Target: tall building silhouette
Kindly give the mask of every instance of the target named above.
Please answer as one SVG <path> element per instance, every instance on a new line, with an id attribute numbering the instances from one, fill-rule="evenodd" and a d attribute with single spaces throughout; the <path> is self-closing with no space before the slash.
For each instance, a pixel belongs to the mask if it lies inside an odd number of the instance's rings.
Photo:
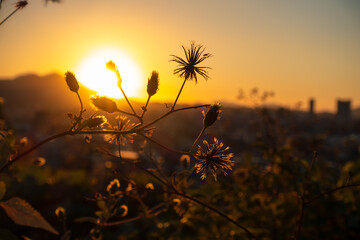
<path id="1" fill-rule="evenodd" d="M 315 99 L 314 98 L 310 98 L 309 103 L 309 112 L 312 116 L 314 114 L 315 110 Z"/>
<path id="2" fill-rule="evenodd" d="M 337 103 L 337 117 L 341 119 L 346 120 L 350 119 L 351 115 L 351 101 L 349 100 L 344 101 L 342 100 L 338 100 Z"/>

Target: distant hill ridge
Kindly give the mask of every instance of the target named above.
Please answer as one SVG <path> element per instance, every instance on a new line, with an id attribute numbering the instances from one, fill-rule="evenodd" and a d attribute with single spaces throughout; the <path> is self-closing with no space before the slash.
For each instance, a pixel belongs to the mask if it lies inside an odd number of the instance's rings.
<path id="1" fill-rule="evenodd" d="M 62 76 L 55 73 L 54 73 L 43 76 L 39 76 L 35 74 L 31 74 L 20 76 L 12 80 L 0 80 L 0 95 L 4 100 L 4 111 L 6 115 L 17 116 L 22 116 L 20 115 L 28 116 L 38 111 L 59 110 L 70 110 L 78 105 L 76 95 L 69 91 Z"/>

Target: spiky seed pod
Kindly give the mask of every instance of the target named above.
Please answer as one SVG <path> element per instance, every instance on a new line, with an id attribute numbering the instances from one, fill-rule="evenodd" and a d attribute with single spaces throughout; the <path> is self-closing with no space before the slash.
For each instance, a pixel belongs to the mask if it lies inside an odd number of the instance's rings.
<path id="1" fill-rule="evenodd" d="M 158 72 L 154 71 L 153 71 L 150 78 L 148 80 L 147 88 L 147 92 L 150 97 L 154 95 L 158 90 L 159 82 L 159 76 Z"/>
<path id="2" fill-rule="evenodd" d="M 98 127 L 105 123 L 106 122 L 106 118 L 103 116 L 98 116 L 91 118 L 87 120 L 86 121 L 86 126 L 90 128 L 93 128 Z"/>
<path id="3" fill-rule="evenodd" d="M 65 79 L 68 86 L 70 90 L 77 93 L 79 89 L 79 85 L 77 80 L 74 74 L 75 73 L 73 73 L 69 71 L 68 70 L 65 74 Z"/>
<path id="4" fill-rule="evenodd" d="M 205 115 L 203 125 L 204 123 L 204 128 L 206 128 L 214 124 L 215 122 L 218 118 L 219 114 L 221 111 L 221 107 L 220 103 L 217 103 L 213 104 Z"/>
<path id="5" fill-rule="evenodd" d="M 92 104 L 98 109 L 109 113 L 113 113 L 117 111 L 117 106 L 115 102 L 111 99 L 106 97 L 101 97 L 97 96 L 91 98 Z"/>

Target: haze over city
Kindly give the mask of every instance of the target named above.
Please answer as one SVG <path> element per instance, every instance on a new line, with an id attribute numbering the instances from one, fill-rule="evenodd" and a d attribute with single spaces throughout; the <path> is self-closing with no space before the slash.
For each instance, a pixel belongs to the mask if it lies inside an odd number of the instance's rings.
<path id="1" fill-rule="evenodd" d="M 316 98 L 316 111 L 336 111 L 336 99 L 352 99 L 352 107 L 358 107 L 360 103 L 360 80 L 360 3 L 354 0 L 342 1 L 330 0 L 308 1 L 207 1 L 203 0 L 195 1 L 147 1 L 99 1 L 87 0 L 69 1 L 63 0 L 59 4 L 40 1 L 29 1 L 28 6 L 16 14 L 0 27 L 0 79 L 11 79 L 17 76 L 32 73 L 44 75 L 54 72 L 62 74 L 68 70 L 77 73 L 85 61 L 100 52 L 119 52 L 125 62 L 131 62 L 138 70 L 138 88 L 132 96 L 144 99 L 147 78 L 154 69 L 160 73 L 160 94 L 153 99 L 159 101 L 168 101 L 177 91 L 182 82 L 171 72 L 176 64 L 169 62 L 170 54 L 182 54 L 181 45 L 189 46 L 191 40 L 204 45 L 213 56 L 208 62 L 210 79 L 206 82 L 202 79 L 194 86 L 185 88 L 182 97 L 183 102 L 200 102 L 204 99 L 239 104 L 248 104 L 237 99 L 239 88 L 248 91 L 255 87 L 262 91 L 274 91 L 275 97 L 268 102 L 293 108 L 298 102 L 302 102 L 304 110 L 310 97 Z M 14 8 L 12 1 L 3 1 L 0 13 L 0 19 L 5 18 Z"/>

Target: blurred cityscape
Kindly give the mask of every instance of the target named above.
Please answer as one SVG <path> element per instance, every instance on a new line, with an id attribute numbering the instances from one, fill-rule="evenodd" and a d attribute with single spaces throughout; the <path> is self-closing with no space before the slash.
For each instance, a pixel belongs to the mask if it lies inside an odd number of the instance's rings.
<path id="1" fill-rule="evenodd" d="M 253 108 L 248 107 L 224 106 L 220 120 L 206 132 L 204 139 L 209 139 L 221 136 L 223 142 L 230 146 L 235 155 L 236 161 L 242 161 L 247 151 L 254 151 L 257 147 L 254 143 L 260 142 L 275 149 L 286 146 L 296 150 L 300 158 L 311 159 L 313 151 L 318 151 L 322 160 L 332 167 L 339 166 L 348 161 L 354 161 L 359 158 L 360 144 L 360 109 L 352 109 L 351 100 L 337 100 L 337 113 L 316 113 L 316 98 L 310 98 L 308 104 L 308 109 L 304 111 L 264 105 L 258 105 Z M 70 119 L 66 116 L 68 112 L 76 113 L 78 109 L 77 97 L 69 91 L 62 77 L 56 74 L 52 74 L 44 77 L 33 75 L 22 76 L 14 80 L 0 81 L 0 95 L 4 100 L 0 107 L 1 117 L 9 121 L 19 137 L 27 137 L 31 143 L 35 143 L 50 135 L 66 130 L 69 126 Z M 174 114 L 163 120 L 158 124 L 159 128 L 155 132 L 154 137 L 172 149 L 186 150 L 190 148 L 193 141 L 202 127 L 202 111 L 198 109 Z M 59 164 L 67 153 L 77 154 L 72 150 L 66 151 L 63 156 L 55 151 L 61 146 L 68 148 L 80 148 L 84 146 L 73 144 L 84 136 L 78 136 L 74 138 L 68 137 L 56 141 L 56 145 L 51 143 L 39 150 L 42 155 Z M 152 103 L 145 118 L 149 119 L 154 118 L 167 110 L 165 104 L 159 103 Z M 92 93 L 83 89 L 80 93 L 83 97 L 88 114 L 94 112 L 87 100 Z M 128 107 L 121 100 L 118 107 L 123 110 Z M 163 155 L 169 157 L 174 154 L 159 149 Z M 110 123 L 114 120 L 114 116 L 105 114 Z M 140 110 L 143 104 L 134 102 L 134 106 Z M 137 151 L 133 146 L 128 146 L 126 150 Z M 94 157 L 89 153 L 88 157 Z"/>

